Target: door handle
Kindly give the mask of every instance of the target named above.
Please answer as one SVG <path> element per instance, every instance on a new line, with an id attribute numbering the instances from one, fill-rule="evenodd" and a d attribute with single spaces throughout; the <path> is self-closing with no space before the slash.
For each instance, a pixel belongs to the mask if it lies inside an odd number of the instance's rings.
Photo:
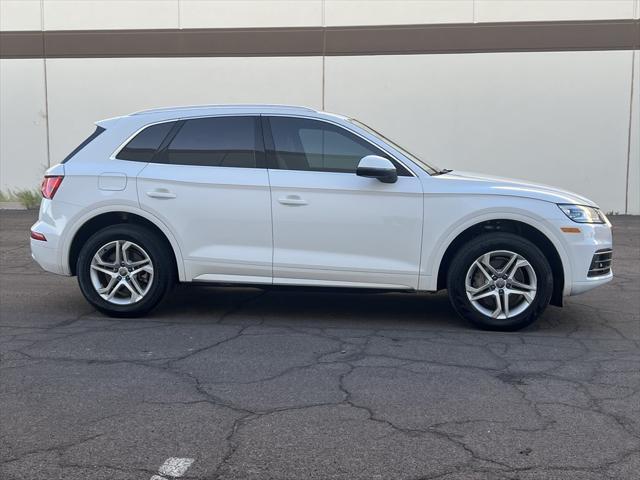
<path id="1" fill-rule="evenodd" d="M 165 199 L 171 199 L 176 198 L 175 194 L 166 189 L 156 189 L 158 190 L 154 190 L 148 191 L 147 190 L 146 195 L 152 198 Z"/>
<path id="2" fill-rule="evenodd" d="M 299 196 L 297 195 L 289 195 L 285 197 L 281 197 L 277 200 L 282 204 L 285 205 L 298 206 L 307 205 L 307 202 Z"/>

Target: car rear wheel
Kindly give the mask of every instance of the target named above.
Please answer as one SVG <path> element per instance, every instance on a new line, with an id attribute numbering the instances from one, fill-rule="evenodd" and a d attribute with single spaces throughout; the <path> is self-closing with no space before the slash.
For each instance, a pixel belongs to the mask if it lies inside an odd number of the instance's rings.
<path id="1" fill-rule="evenodd" d="M 84 296 L 96 309 L 110 316 L 123 317 L 133 317 L 146 314 L 160 302 L 174 282 L 173 265 L 167 259 L 171 253 L 155 233 L 141 226 L 129 224 L 122 224 L 104 228 L 90 237 L 81 250 L 77 262 L 77 272 L 79 285 Z"/>
<path id="2" fill-rule="evenodd" d="M 484 329 L 510 331 L 517 330 L 530 324 L 537 319 L 549 303 L 553 289 L 553 278 L 551 268 L 544 254 L 531 242 L 514 234 L 504 233 L 491 233 L 476 237 L 463 246 L 453 258 L 448 274 L 447 285 L 451 302 L 457 313 L 477 327 Z"/>

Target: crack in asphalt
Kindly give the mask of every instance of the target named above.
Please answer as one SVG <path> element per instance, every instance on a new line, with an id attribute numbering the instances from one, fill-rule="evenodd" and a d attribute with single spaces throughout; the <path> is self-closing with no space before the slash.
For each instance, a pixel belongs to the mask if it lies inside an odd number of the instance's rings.
<path id="1" fill-rule="evenodd" d="M 0 336 L 0 433 L 0 476 L 8 479 L 37 478 L 38 468 L 47 468 L 66 478 L 137 478 L 155 473 L 155 466 L 168 456 L 183 455 L 197 459 L 184 479 L 273 478 L 375 478 L 437 479 L 460 478 L 474 474 L 517 480 L 525 474 L 566 478 L 589 474 L 603 479 L 634 478 L 640 461 L 640 302 L 640 272 L 628 265 L 607 285 L 560 310 L 550 309 L 532 329 L 511 333 L 479 332 L 460 325 L 440 296 L 426 297 L 313 294 L 244 289 L 178 291 L 168 308 L 141 320 L 108 319 L 85 307 L 71 283 L 39 273 L 52 286 L 59 282 L 73 302 L 52 304 L 48 295 L 25 298 L 20 289 L 28 286 L 38 268 L 19 258 L 2 273 Z M 628 236 L 614 251 L 614 266 L 620 257 L 637 266 L 640 262 L 640 222 L 626 219 L 633 223 L 621 233 Z M 6 281 L 15 269 L 27 269 L 14 286 Z M 430 307 L 435 320 L 425 319 L 422 312 Z M 0 251 L 8 252 L 4 239 Z"/>

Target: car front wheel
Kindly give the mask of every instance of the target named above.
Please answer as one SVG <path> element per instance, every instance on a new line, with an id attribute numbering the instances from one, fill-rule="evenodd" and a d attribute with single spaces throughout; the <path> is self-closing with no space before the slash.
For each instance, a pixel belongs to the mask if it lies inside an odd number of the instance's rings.
<path id="1" fill-rule="evenodd" d="M 81 250 L 77 262 L 77 272 L 79 285 L 85 298 L 100 311 L 110 316 L 129 317 L 144 315 L 158 304 L 173 284 L 173 266 L 167 259 L 171 253 L 155 233 L 141 226 L 129 224 L 122 224 L 104 228 L 90 237 Z"/>
<path id="2" fill-rule="evenodd" d="M 547 259 L 537 246 L 522 237 L 508 233 L 490 233 L 476 237 L 461 248 L 453 259 L 448 273 L 447 286 L 451 302 L 457 313 L 479 328 L 493 330 L 514 331 L 529 325 L 539 317 L 549 303 L 553 289 L 553 275 Z"/>

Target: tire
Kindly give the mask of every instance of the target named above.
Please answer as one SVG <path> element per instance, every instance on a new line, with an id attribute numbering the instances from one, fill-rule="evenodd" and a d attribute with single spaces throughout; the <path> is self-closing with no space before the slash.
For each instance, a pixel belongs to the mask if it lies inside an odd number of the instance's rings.
<path id="1" fill-rule="evenodd" d="M 553 290 L 553 277 L 550 265 L 545 256 L 538 247 L 526 239 L 511 233 L 487 233 L 474 238 L 460 248 L 452 260 L 447 277 L 447 286 L 450 300 L 455 311 L 462 317 L 478 328 L 487 330 L 508 331 L 515 331 L 530 325 L 540 316 L 549 303 Z"/>
<path id="2" fill-rule="evenodd" d="M 120 224 L 107 227 L 95 233 L 86 241 L 79 254 L 76 267 L 79 286 L 86 300 L 104 314 L 115 317 L 134 317 L 143 316 L 157 306 L 175 284 L 175 268 L 173 262 L 169 260 L 173 254 L 163 240 L 154 232 L 144 227 L 133 224 Z M 99 287 L 104 287 L 104 291 L 98 292 Z"/>

